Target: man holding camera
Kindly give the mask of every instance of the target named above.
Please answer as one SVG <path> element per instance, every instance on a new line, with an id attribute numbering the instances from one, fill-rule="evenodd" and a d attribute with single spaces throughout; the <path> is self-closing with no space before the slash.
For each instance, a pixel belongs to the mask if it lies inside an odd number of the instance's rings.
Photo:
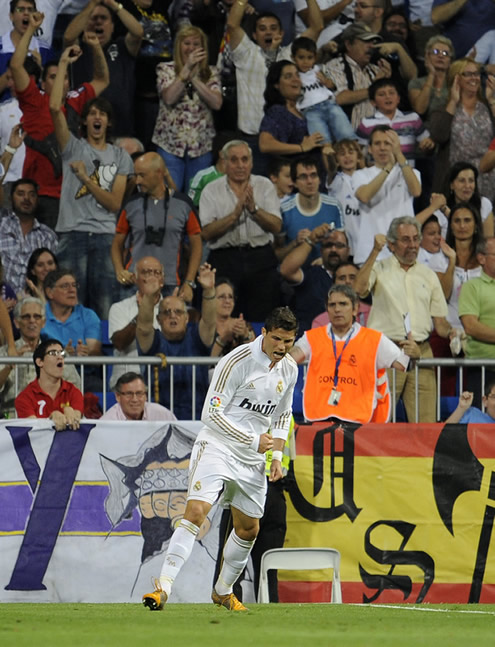
<path id="1" fill-rule="evenodd" d="M 361 121 L 361 120 L 374 114 L 374 108 L 368 97 L 368 89 L 372 82 L 377 79 L 391 76 L 392 70 L 390 63 L 384 58 L 379 57 L 376 64 L 371 62 L 376 52 L 376 45 L 382 42 L 382 37 L 362 22 L 356 22 L 345 29 L 340 36 L 340 40 L 343 45 L 343 53 L 325 64 L 322 69 L 323 74 L 334 82 L 337 103 L 342 106 L 347 113 L 355 130 Z"/>
<path id="2" fill-rule="evenodd" d="M 136 182 L 140 192 L 131 198 L 120 213 L 112 246 L 112 259 L 117 279 L 122 286 L 129 286 L 135 282 L 134 270 L 137 262 L 144 257 L 152 256 L 163 265 L 165 276 L 163 295 L 168 296 L 179 286 L 179 296 L 187 302 L 191 302 L 196 285 L 194 280 L 200 264 L 202 252 L 201 227 L 196 210 L 191 200 L 185 194 L 173 192 L 167 184 L 166 179 L 168 172 L 162 159 L 157 153 L 149 152 L 137 158 L 134 165 Z M 186 234 L 189 242 L 189 255 L 183 281 L 177 275 Z M 129 236 L 132 246 L 132 258 L 126 265 L 125 260 L 129 250 L 125 246 Z"/>

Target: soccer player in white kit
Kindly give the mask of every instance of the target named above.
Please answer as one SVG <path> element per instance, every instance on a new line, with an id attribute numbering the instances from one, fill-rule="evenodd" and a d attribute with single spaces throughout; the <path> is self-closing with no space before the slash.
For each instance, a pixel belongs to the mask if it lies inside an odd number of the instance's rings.
<path id="1" fill-rule="evenodd" d="M 283 477 L 281 463 L 283 448 L 290 428 L 293 392 L 298 373 L 297 365 L 288 352 L 293 346 L 297 330 L 297 321 L 290 308 L 282 307 L 272 311 L 266 320 L 261 335 L 252 342 L 238 347 L 228 354 L 217 364 L 202 411 L 203 426 L 197 437 L 190 459 L 188 496 L 184 516 L 171 538 L 159 579 L 155 579 L 155 592 L 143 595 L 143 604 L 153 610 L 161 610 L 170 595 L 174 580 L 191 553 L 200 528 L 212 506 L 223 492 L 224 503 L 230 504 L 234 527 L 224 547 L 223 564 L 212 594 L 213 602 L 235 612 L 247 610 L 232 592 L 233 586 L 245 567 L 259 530 L 259 520 L 263 515 L 266 491 L 265 452 L 272 448 L 273 456 L 269 480 L 276 481 Z"/>

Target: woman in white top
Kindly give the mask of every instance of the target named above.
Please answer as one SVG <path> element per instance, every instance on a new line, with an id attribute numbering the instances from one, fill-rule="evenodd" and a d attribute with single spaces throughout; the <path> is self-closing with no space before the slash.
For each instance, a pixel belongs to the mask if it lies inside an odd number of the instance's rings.
<path id="1" fill-rule="evenodd" d="M 463 284 L 470 279 L 480 276 L 481 272 L 481 267 L 477 259 L 476 249 L 479 243 L 483 238 L 483 233 L 481 219 L 479 213 L 473 205 L 467 202 L 460 202 L 454 206 L 450 213 L 446 242 L 455 252 L 455 264 L 450 263 L 446 273 L 438 273 L 448 304 L 448 312 L 447 319 L 454 328 L 463 329 L 458 313 L 458 307 L 459 295 Z M 452 357 L 448 340 L 444 340 L 432 334 L 430 341 L 435 357 Z M 455 370 L 452 380 L 455 388 Z"/>

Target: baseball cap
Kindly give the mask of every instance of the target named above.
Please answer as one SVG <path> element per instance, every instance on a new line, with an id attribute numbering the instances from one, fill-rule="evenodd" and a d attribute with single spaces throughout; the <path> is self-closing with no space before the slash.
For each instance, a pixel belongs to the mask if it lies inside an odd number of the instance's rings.
<path id="1" fill-rule="evenodd" d="M 361 22 L 355 22 L 348 26 L 340 35 L 340 41 L 359 39 L 365 41 L 377 40 L 382 41 L 383 39 L 379 34 L 372 32 L 368 25 Z"/>

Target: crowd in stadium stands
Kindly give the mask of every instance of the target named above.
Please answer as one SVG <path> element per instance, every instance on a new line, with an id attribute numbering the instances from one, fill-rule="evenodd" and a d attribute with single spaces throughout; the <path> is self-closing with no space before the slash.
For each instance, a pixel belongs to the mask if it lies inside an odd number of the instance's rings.
<path id="1" fill-rule="evenodd" d="M 80 375 L 72 365 L 65 368 L 59 354 L 128 357 L 151 354 L 221 356 L 241 344 L 253 340 L 266 316 L 279 304 L 292 307 L 300 322 L 299 336 L 314 326 L 328 325 L 327 294 L 334 283 L 354 287 L 359 296 L 358 321 L 376 329 L 400 346 L 411 345 L 410 357 L 459 357 L 495 359 L 495 236 L 492 203 L 495 198 L 495 1 L 486 0 L 75 0 L 10 0 L 9 10 L 0 16 L 0 341 L 0 356 L 34 355 L 35 363 L 14 374 L 14 365 L 0 365 L 0 408 L 3 417 L 15 416 L 15 397 L 40 371 L 55 396 L 66 380 L 80 388 Z M 139 379 L 139 365 L 120 365 L 109 378 L 125 417 L 142 415 L 147 384 Z M 191 366 L 176 368 L 175 414 L 179 418 L 191 418 Z M 478 372 L 471 372 L 455 418 L 493 395 L 482 393 Z M 428 402 L 420 420 L 435 421 L 435 375 L 431 369 L 421 369 Z M 169 406 L 170 369 L 163 368 L 149 386 L 162 405 Z M 209 385 L 206 365 L 196 371 L 196 418 Z M 101 369 L 93 366 L 82 383 L 85 391 L 102 391 Z M 443 371 L 442 395 L 456 395 L 456 376 Z M 409 419 L 414 413 L 414 396 L 409 388 L 405 403 Z M 415 374 L 405 372 L 397 388 L 405 392 Z M 80 416 L 69 410 L 66 417 L 76 427 Z M 52 345 L 35 354 L 45 338 Z"/>

